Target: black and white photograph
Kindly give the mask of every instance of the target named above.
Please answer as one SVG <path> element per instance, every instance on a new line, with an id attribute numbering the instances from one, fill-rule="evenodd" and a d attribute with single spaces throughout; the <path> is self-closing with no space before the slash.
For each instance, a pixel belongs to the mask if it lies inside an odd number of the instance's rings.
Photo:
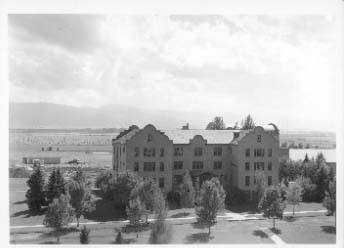
<path id="1" fill-rule="evenodd" d="M 113 8 L 98 12 L 57 9 L 53 11 L 14 11 L 9 6 L 2 18 L 5 22 L 5 74 L 7 85 L 5 103 L 7 126 L 3 131 L 7 135 L 3 179 L 8 202 L 3 204 L 8 222 L 3 232 L 10 235 L 1 242 L 8 245 L 31 244 L 147 245 L 151 244 L 216 245 L 321 245 L 334 247 L 343 245 L 343 212 L 337 214 L 336 207 L 343 208 L 343 87 L 342 83 L 343 57 L 343 11 L 267 11 L 211 11 L 158 11 L 150 5 L 153 11 L 121 11 L 114 1 Z M 344 10 L 344 1 L 327 1 Z"/>

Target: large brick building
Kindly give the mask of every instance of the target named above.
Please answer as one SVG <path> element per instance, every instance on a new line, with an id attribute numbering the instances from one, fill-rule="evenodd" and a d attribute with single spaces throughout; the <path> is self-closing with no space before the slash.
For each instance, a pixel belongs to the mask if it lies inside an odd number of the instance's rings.
<path id="1" fill-rule="evenodd" d="M 132 171 L 144 178 L 153 178 L 166 193 L 181 182 L 185 171 L 189 171 L 197 188 L 205 180 L 216 175 L 225 184 L 230 184 L 250 193 L 256 190 L 256 178 L 258 173 L 264 176 L 267 184 L 278 184 L 278 171 L 280 151 L 279 146 L 279 131 L 275 125 L 265 128 L 258 126 L 251 130 L 187 130 L 183 129 L 177 130 L 158 130 L 150 124 L 141 129 L 133 125 L 127 130 L 121 133 L 112 141 L 113 151 L 113 170 L 117 173 Z"/>

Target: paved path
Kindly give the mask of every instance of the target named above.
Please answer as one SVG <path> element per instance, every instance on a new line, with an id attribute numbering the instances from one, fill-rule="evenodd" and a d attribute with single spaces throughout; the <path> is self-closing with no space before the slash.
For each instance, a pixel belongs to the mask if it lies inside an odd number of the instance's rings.
<path id="1" fill-rule="evenodd" d="M 264 219 L 261 214 L 247 214 L 229 213 L 225 213 L 225 215 L 218 215 L 217 218 L 226 218 L 226 220 L 231 221 L 240 221 L 255 220 Z M 116 223 L 126 223 L 130 222 L 127 220 L 123 220 L 125 221 L 114 221 L 98 222 L 94 222 L 90 221 L 90 222 L 79 223 L 79 225 L 91 225 L 95 224 Z M 28 226 L 11 226 L 10 229 L 34 228 L 44 227 L 44 225 L 32 225 Z M 170 218 L 165 219 L 169 221 L 182 220 L 190 220 L 198 218 L 194 216 L 195 217 L 190 217 Z M 327 211 L 325 210 L 316 210 L 312 211 L 303 211 L 295 212 L 295 214 L 316 213 L 323 213 Z M 155 220 L 156 219 L 150 218 L 149 217 L 148 221 L 151 222 Z M 75 226 L 78 224 L 75 222 L 70 225 Z M 286 212 L 283 214 L 292 214 L 292 212 Z M 260 218 L 256 217 L 259 216 Z"/>
<path id="2" fill-rule="evenodd" d="M 260 228 L 261 230 L 269 235 L 270 239 L 274 241 L 277 245 L 284 245 L 286 244 L 280 237 L 275 234 L 268 228 Z"/>

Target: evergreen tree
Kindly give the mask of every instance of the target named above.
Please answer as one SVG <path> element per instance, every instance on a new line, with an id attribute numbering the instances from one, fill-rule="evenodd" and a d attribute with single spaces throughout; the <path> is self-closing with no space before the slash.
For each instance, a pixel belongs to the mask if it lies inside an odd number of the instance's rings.
<path id="1" fill-rule="evenodd" d="M 209 229 L 208 233 L 210 236 L 210 228 L 213 223 L 215 223 L 217 214 L 218 211 L 224 208 L 225 192 L 222 186 L 217 178 L 212 178 L 211 180 L 203 182 L 200 193 L 199 206 L 196 207 L 196 213 L 198 217 L 198 222 L 202 222 L 207 224 Z"/>
<path id="2" fill-rule="evenodd" d="M 95 208 L 95 202 L 93 197 L 91 193 L 90 184 L 84 180 L 80 177 L 73 177 L 71 181 L 68 184 L 68 190 L 70 197 L 71 195 L 70 202 L 71 206 L 73 207 L 75 216 L 77 220 L 77 227 L 79 227 L 79 221 L 80 217 L 86 213 L 93 211 Z M 81 174 L 78 175 L 82 175 L 82 172 Z"/>
<path id="3" fill-rule="evenodd" d="M 281 193 L 280 189 L 276 186 L 269 186 L 265 191 L 264 196 L 261 200 L 259 207 L 263 211 L 263 215 L 264 217 L 273 218 L 273 227 L 275 230 L 275 218 L 283 219 L 283 212 L 285 208 L 285 205 L 281 197 Z"/>
<path id="4" fill-rule="evenodd" d="M 46 205 L 44 187 L 44 180 L 42 172 L 40 168 L 40 166 L 39 166 L 34 169 L 34 171 L 27 182 L 27 184 L 29 188 L 26 193 L 26 198 L 29 209 L 34 212 L 39 212 L 41 209 L 41 207 Z"/>
<path id="5" fill-rule="evenodd" d="M 293 217 L 294 215 L 294 211 L 295 205 L 298 205 L 301 200 L 302 189 L 300 185 L 296 182 L 295 183 L 289 184 L 287 192 L 287 202 L 293 206 Z"/>
<path id="6" fill-rule="evenodd" d="M 193 186 L 191 177 L 188 171 L 186 171 L 183 177 L 183 182 L 180 186 L 180 192 L 181 200 L 180 198 L 181 206 L 184 208 L 189 208 L 194 207 L 195 195 L 194 188 Z"/>
<path id="7" fill-rule="evenodd" d="M 52 203 L 50 204 L 49 204 L 43 223 L 46 227 L 50 227 L 54 229 L 56 231 L 57 237 L 57 243 L 59 243 L 60 239 L 60 232 L 63 227 L 66 226 L 72 221 L 73 217 L 73 212 L 72 208 L 69 203 L 70 200 L 68 195 L 61 194 L 59 198 L 54 198 Z"/>
<path id="8" fill-rule="evenodd" d="M 87 228 L 85 224 L 83 228 L 80 232 L 80 243 L 83 244 L 88 244 L 90 243 L 89 232 L 90 234 L 90 229 Z"/>
<path id="9" fill-rule="evenodd" d="M 56 170 L 54 169 L 49 177 L 46 194 L 47 198 L 47 202 L 50 203 L 52 202 L 54 198 L 59 198 L 61 194 L 65 194 L 65 183 L 62 175 L 59 168 Z"/>

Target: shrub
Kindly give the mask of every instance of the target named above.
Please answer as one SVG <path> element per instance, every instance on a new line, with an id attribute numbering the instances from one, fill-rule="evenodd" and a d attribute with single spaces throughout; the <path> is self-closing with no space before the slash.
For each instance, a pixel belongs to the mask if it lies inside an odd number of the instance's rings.
<path id="1" fill-rule="evenodd" d="M 83 229 L 80 232 L 80 243 L 83 244 L 89 244 L 90 240 L 89 237 L 90 229 L 89 229 L 84 225 Z"/>
<path id="2" fill-rule="evenodd" d="M 180 208 L 180 193 L 176 191 L 171 191 L 167 193 L 167 202 L 170 209 L 173 209 Z"/>
<path id="3" fill-rule="evenodd" d="M 122 244 L 123 243 L 123 239 L 121 231 L 120 230 L 117 234 L 115 241 L 116 244 Z"/>
<path id="4" fill-rule="evenodd" d="M 227 206 L 234 206 L 239 205 L 246 204 L 250 202 L 250 200 L 246 193 L 242 190 L 234 186 L 227 186 L 225 189 L 226 193 L 225 204 Z"/>

